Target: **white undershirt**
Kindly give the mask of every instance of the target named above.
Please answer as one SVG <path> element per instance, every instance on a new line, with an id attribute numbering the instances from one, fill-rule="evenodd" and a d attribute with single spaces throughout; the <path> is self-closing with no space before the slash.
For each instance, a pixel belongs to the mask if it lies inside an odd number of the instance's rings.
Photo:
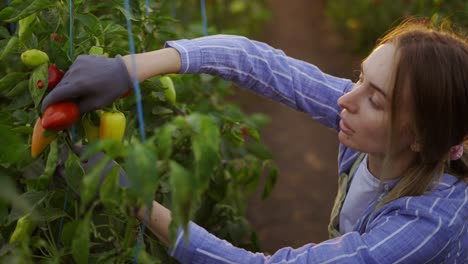
<path id="1" fill-rule="evenodd" d="M 340 233 L 344 234 L 353 230 L 358 220 L 362 215 L 364 211 L 375 197 L 379 184 L 379 180 L 370 173 L 367 166 L 367 154 L 360 164 L 352 179 L 351 183 L 340 214 L 339 225 Z"/>

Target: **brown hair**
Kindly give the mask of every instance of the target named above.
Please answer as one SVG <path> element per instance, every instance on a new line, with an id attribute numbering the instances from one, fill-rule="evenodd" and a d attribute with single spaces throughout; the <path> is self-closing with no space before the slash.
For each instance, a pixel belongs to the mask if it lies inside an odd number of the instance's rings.
<path id="1" fill-rule="evenodd" d="M 450 162 L 449 153 L 451 147 L 460 144 L 467 140 L 468 130 L 468 47 L 466 35 L 431 25 L 424 20 L 417 20 L 413 18 L 405 21 L 385 35 L 379 42 L 377 46 L 387 43 L 395 45 L 398 57 L 394 66 L 392 89 L 392 104 L 390 114 L 391 128 L 388 153 L 392 153 L 392 146 L 399 146 L 394 143 L 399 141 L 398 125 L 403 115 L 410 114 L 413 122 L 409 127 L 421 149 L 400 177 L 400 181 L 385 198 L 383 204 L 404 196 L 413 196 L 420 195 L 429 190 L 434 179 L 439 179 L 444 171 L 466 181 L 468 177 L 468 151 L 466 143 L 463 158 Z M 401 109 L 401 100 L 405 94 L 410 96 L 408 101 L 412 109 L 409 113 L 404 113 Z M 391 155 L 386 156 L 383 174 L 391 168 Z"/>

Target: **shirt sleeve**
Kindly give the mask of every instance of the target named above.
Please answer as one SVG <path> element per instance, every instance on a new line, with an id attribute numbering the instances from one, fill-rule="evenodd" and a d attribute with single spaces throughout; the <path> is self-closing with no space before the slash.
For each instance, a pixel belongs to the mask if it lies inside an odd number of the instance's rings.
<path id="1" fill-rule="evenodd" d="M 286 56 L 284 52 L 261 42 L 250 40 L 244 37 L 231 35 L 215 35 L 189 40 L 168 41 L 165 46 L 175 48 L 180 53 L 182 61 L 181 73 L 205 73 L 217 76 L 234 83 L 240 87 L 247 89 L 271 99 L 282 103 L 299 111 L 307 113 L 320 123 L 330 128 L 338 129 L 339 115 L 340 110 L 337 104 L 337 99 L 354 86 L 350 80 L 332 76 L 322 72 L 315 66 L 309 63 Z"/>
<path id="2" fill-rule="evenodd" d="M 170 252 L 174 257 L 182 263 L 240 263 L 259 263 L 295 263 L 299 264 L 320 263 L 377 263 L 381 264 L 392 263 L 430 263 L 443 261 L 442 253 L 447 246 L 453 233 L 443 222 L 440 217 L 433 217 L 428 214 L 411 214 L 400 212 L 393 212 L 389 215 L 379 217 L 379 221 L 373 221 L 373 226 L 368 233 L 350 232 L 340 237 L 317 244 L 308 244 L 296 249 L 288 247 L 279 250 L 270 256 L 259 253 L 254 253 L 235 247 L 226 241 L 217 238 L 192 222 L 189 227 L 189 237 L 188 244 L 183 238 L 183 231 L 179 231 L 177 240 L 174 247 Z"/>

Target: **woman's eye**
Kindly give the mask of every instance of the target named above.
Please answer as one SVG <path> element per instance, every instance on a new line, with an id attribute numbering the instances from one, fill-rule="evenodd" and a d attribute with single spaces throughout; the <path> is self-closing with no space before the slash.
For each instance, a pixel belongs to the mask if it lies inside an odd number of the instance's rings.
<path id="1" fill-rule="evenodd" d="M 373 96 L 369 96 L 368 101 L 369 99 L 369 101 L 372 106 L 373 107 L 377 109 L 381 109 L 381 106 L 376 103 L 373 98 Z"/>

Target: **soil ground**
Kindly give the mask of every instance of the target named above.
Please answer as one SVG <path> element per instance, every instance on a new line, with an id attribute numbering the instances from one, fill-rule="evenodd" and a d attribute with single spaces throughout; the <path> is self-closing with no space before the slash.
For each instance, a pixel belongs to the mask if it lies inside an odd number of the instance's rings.
<path id="1" fill-rule="evenodd" d="M 280 175 L 276 186 L 270 197 L 265 200 L 260 199 L 261 190 L 249 200 L 248 218 L 259 236 L 260 244 L 263 251 L 272 253 L 283 247 L 289 246 L 295 248 L 311 242 L 316 243 L 328 239 L 327 226 L 337 187 L 337 152 L 338 144 L 337 133 L 322 126 L 307 115 L 296 111 L 272 101 L 255 95 L 249 92 L 236 88 L 236 94 L 232 100 L 238 103 L 246 113 L 260 112 L 269 115 L 272 121 L 262 132 L 263 141 L 269 147 L 280 170 Z M 272 18 L 259 36 L 251 38 L 267 43 L 276 48 L 281 49 L 289 56 L 315 64 L 325 72 L 342 77 L 353 78 L 353 70 L 357 69 L 360 59 L 346 51 L 344 38 L 333 30 L 330 19 L 325 16 L 325 0 L 295 0 L 291 1 L 277 0 L 268 0 L 272 13 Z"/>

